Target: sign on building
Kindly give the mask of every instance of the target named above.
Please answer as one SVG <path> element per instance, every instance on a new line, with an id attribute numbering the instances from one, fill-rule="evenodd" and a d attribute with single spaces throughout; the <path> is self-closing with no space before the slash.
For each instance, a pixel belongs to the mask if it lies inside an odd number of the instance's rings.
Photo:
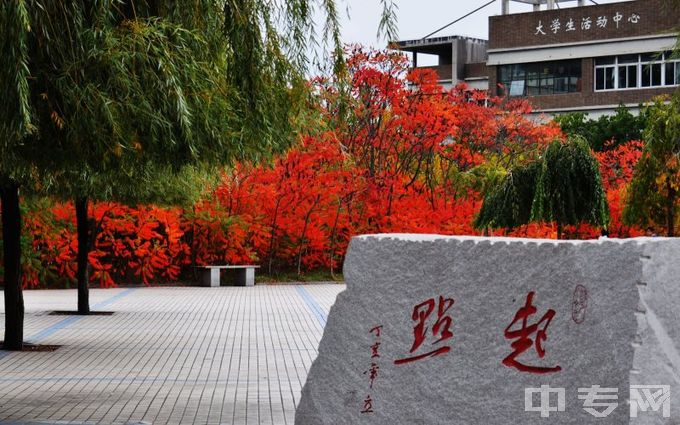
<path id="1" fill-rule="evenodd" d="M 571 32 L 582 31 L 586 32 L 592 30 L 613 28 L 618 29 L 625 25 L 636 25 L 642 20 L 641 15 L 637 13 L 632 13 L 627 16 L 618 11 L 611 15 L 579 15 L 579 17 L 570 17 L 564 21 L 558 17 L 544 23 L 543 20 L 538 20 L 534 34 L 535 36 L 548 35 L 548 33 L 557 34 L 561 32 Z"/>

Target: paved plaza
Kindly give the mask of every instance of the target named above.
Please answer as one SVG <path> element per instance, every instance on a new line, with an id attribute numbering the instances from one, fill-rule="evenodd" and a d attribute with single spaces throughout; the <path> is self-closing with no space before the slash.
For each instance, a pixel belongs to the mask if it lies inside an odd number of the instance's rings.
<path id="1" fill-rule="evenodd" d="M 186 287 L 91 289 L 92 310 L 115 311 L 113 316 L 48 316 L 49 311 L 76 309 L 76 290 L 25 291 L 26 312 L 25 339 L 31 343 L 62 345 L 57 351 L 49 353 L 33 352 L 10 353 L 0 350 L 0 423 L 40 423 L 267 424 L 292 424 L 297 403 L 309 369 L 315 357 L 328 312 L 336 297 L 346 287 L 340 284 L 260 285 L 250 288 L 227 287 L 213 288 Z"/>

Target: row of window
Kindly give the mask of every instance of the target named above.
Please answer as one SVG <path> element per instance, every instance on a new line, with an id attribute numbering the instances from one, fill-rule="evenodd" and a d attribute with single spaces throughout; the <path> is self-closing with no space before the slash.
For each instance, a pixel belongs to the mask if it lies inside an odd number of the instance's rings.
<path id="1" fill-rule="evenodd" d="M 570 60 L 568 61 L 558 61 L 524 64 L 507 65 L 499 67 L 499 81 L 510 96 L 531 96 L 577 92 L 581 91 L 581 60 Z"/>
<path id="2" fill-rule="evenodd" d="M 670 86 L 680 85 L 680 60 L 667 53 L 625 55 L 597 58 L 594 65 L 595 77 L 595 91 L 618 90 Z M 503 91 L 502 95 L 517 96 L 526 96 L 547 95 L 578 92 L 582 91 L 582 77 L 581 60 L 564 60 L 536 63 L 505 65 L 498 67 L 498 80 Z"/>
<path id="3" fill-rule="evenodd" d="M 598 91 L 656 87 L 680 85 L 680 60 L 674 59 L 670 53 L 661 54 L 640 54 L 617 56 L 595 59 L 595 90 Z"/>

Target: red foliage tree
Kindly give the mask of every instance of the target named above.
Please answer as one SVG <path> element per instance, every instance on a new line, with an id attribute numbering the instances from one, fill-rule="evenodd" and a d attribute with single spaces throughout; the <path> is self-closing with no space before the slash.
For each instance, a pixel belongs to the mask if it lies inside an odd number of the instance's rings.
<path id="1" fill-rule="evenodd" d="M 641 236 L 643 233 L 642 229 L 624 225 L 622 219 L 622 215 L 625 204 L 625 195 L 627 186 L 631 182 L 635 166 L 642 156 L 643 142 L 639 141 L 631 141 L 619 145 L 612 149 L 606 149 L 601 152 L 597 152 L 596 155 L 600 164 L 600 169 L 603 180 L 603 185 L 606 191 L 609 205 L 611 218 L 610 229 L 610 235 L 621 237 L 632 237 Z"/>
<path id="2" fill-rule="evenodd" d="M 316 101 L 304 135 L 287 153 L 259 166 L 241 162 L 223 174 L 221 184 L 190 210 L 144 206 L 132 208 L 109 202 L 93 206 L 90 215 L 95 218 L 97 237 L 88 261 L 93 270 L 91 281 L 107 288 L 118 282 L 136 281 L 150 284 L 192 277 L 192 265 L 230 263 L 260 263 L 271 273 L 280 270 L 302 272 L 326 267 L 333 272 L 339 268 L 352 235 L 364 233 L 397 232 L 432 233 L 455 235 L 474 234 L 473 220 L 481 205 L 486 176 L 482 169 L 504 169 L 535 154 L 550 141 L 563 136 L 554 123 L 538 124 L 526 117 L 531 107 L 524 101 L 502 102 L 461 85 L 445 92 L 437 83 L 437 74 L 428 70 L 410 70 L 407 59 L 393 52 L 377 52 L 354 48 L 349 56 L 347 81 L 318 78 L 311 82 Z M 76 240 L 73 204 L 36 207 L 26 220 L 32 254 L 25 257 L 24 285 L 31 286 L 56 278 L 72 282 L 75 277 Z M 641 142 L 632 142 L 598 154 L 612 215 L 611 236 L 636 236 L 641 231 L 621 224 L 622 196 L 640 154 Z M 522 237 L 556 237 L 555 229 L 551 225 L 533 224 L 502 233 Z M 597 237 L 597 232 L 587 226 L 564 229 L 570 237 Z"/>

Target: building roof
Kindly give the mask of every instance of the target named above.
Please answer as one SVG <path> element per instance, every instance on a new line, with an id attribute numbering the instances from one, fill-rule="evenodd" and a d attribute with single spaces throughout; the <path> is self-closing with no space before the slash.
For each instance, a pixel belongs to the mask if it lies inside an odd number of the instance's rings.
<path id="1" fill-rule="evenodd" d="M 510 0 L 512 1 L 526 4 L 539 5 L 547 4 L 549 0 Z M 554 0 L 555 3 L 563 3 L 573 1 L 578 1 L 576 0 Z"/>
<path id="2" fill-rule="evenodd" d="M 487 40 L 461 36 L 445 36 L 439 37 L 421 39 L 405 40 L 394 43 L 400 50 L 411 52 L 416 51 L 420 53 L 439 55 L 451 54 L 451 43 L 457 40 L 469 40 L 481 43 L 488 43 Z"/>

